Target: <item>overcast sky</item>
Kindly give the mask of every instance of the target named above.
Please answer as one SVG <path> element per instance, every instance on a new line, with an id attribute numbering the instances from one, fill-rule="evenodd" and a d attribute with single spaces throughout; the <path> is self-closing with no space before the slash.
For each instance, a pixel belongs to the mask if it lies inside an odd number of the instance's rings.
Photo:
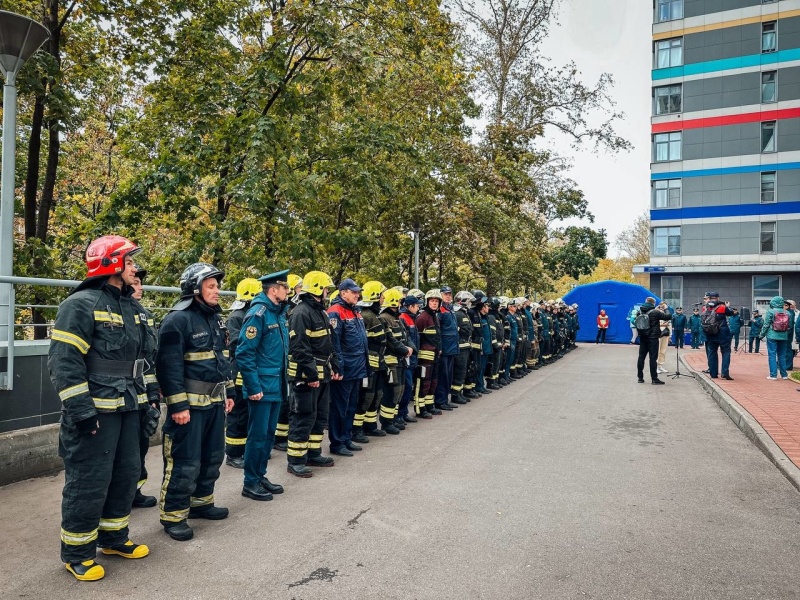
<path id="1" fill-rule="evenodd" d="M 610 255 L 617 256 L 613 244 L 617 235 L 632 223 L 636 215 L 648 209 L 649 199 L 650 125 L 650 91 L 652 4 L 650 0 L 563 0 L 558 20 L 561 25 L 553 29 L 542 50 L 556 63 L 564 64 L 573 59 L 588 84 L 605 72 L 610 73 L 616 82 L 612 94 L 618 109 L 626 114 L 626 119 L 617 125 L 617 133 L 635 145 L 632 151 L 614 156 L 588 148 L 582 151 L 572 150 L 567 139 L 552 137 L 552 146 L 561 154 L 572 158 L 574 163 L 571 176 L 585 193 L 595 218 L 595 227 L 607 229 Z"/>

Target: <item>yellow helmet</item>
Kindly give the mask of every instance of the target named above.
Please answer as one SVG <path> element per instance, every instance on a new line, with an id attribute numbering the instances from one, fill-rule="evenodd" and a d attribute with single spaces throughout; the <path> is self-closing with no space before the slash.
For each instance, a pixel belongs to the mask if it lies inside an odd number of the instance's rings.
<path id="1" fill-rule="evenodd" d="M 369 303 L 378 302 L 381 294 L 387 289 L 381 282 L 373 280 L 364 284 L 362 291 L 362 302 Z"/>
<path id="2" fill-rule="evenodd" d="M 292 298 L 295 294 L 295 289 L 297 285 L 302 285 L 303 281 L 301 277 L 295 274 L 290 273 L 287 278 L 287 284 L 289 288 L 287 297 Z"/>
<path id="3" fill-rule="evenodd" d="M 245 278 L 238 283 L 236 290 L 237 296 L 237 300 L 244 301 L 251 301 L 256 295 L 262 291 L 262 286 L 261 282 L 254 278 Z"/>
<path id="4" fill-rule="evenodd" d="M 328 300 L 331 301 L 333 301 L 339 294 L 339 289 L 335 290 L 328 296 Z"/>
<path id="5" fill-rule="evenodd" d="M 322 296 L 324 289 L 335 287 L 330 276 L 323 272 L 319 271 L 311 271 L 304 276 L 302 280 L 302 286 L 301 291 L 317 296 Z"/>
<path id="6" fill-rule="evenodd" d="M 403 297 L 403 293 L 395 288 L 384 291 L 383 298 L 382 307 L 398 308 Z"/>

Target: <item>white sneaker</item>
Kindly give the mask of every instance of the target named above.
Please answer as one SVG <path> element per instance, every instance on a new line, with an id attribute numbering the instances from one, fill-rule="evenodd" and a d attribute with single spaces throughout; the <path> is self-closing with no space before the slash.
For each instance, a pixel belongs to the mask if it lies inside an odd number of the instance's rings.
<path id="1" fill-rule="evenodd" d="M 787 376 L 781 376 L 781 379 L 783 380 L 787 380 L 790 378 Z"/>
<path id="2" fill-rule="evenodd" d="M 777 380 L 777 377 L 769 376 L 766 378 L 769 380 Z"/>

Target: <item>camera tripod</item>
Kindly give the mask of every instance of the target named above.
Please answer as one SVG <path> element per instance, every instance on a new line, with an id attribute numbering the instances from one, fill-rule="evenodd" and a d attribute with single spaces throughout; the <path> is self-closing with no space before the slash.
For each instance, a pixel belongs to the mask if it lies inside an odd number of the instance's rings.
<path id="1" fill-rule="evenodd" d="M 682 377 L 686 377 L 690 375 L 680 373 L 680 364 L 679 351 L 680 345 L 676 335 L 675 343 L 676 351 L 676 372 L 669 376 L 672 379 L 676 379 Z"/>

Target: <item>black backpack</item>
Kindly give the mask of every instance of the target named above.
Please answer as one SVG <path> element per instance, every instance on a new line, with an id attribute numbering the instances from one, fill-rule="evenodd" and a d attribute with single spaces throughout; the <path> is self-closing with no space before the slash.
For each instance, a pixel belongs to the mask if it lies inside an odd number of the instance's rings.
<path id="1" fill-rule="evenodd" d="M 636 316 L 634 323 L 637 330 L 640 336 L 648 335 L 650 330 L 650 320 L 648 315 L 639 311 Z"/>
<path id="2" fill-rule="evenodd" d="M 701 325 L 704 333 L 710 335 L 716 335 L 720 330 L 720 321 L 716 317 L 716 313 L 712 310 L 706 308 L 701 316 Z"/>

